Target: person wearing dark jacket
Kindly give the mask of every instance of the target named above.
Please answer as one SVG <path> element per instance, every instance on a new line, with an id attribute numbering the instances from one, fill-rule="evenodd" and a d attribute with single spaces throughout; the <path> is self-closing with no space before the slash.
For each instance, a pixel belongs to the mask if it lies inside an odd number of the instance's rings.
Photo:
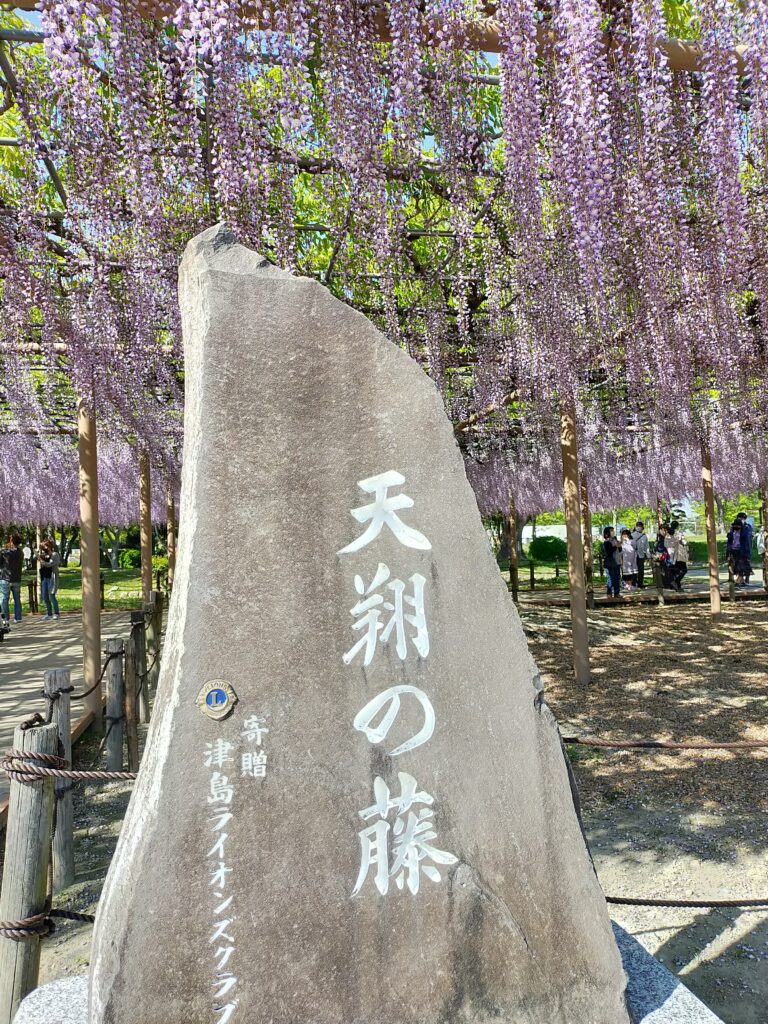
<path id="1" fill-rule="evenodd" d="M 9 619 L 9 603 L 11 594 L 13 595 L 14 611 L 14 618 L 17 623 L 22 622 L 21 588 L 22 566 L 23 559 L 21 547 L 21 537 L 15 534 L 8 537 L 6 545 L 0 553 L 0 608 L 3 621 L 7 626 Z"/>
<path id="2" fill-rule="evenodd" d="M 603 551 L 607 580 L 607 597 L 621 598 L 621 581 L 622 569 L 621 546 L 612 527 L 605 527 L 604 532 Z"/>

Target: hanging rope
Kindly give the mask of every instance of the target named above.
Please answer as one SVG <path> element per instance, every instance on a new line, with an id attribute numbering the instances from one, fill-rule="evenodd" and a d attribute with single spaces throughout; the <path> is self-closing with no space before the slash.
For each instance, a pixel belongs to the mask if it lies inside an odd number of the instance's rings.
<path id="1" fill-rule="evenodd" d="M 138 773 L 122 771 L 87 771 L 70 769 L 68 761 L 55 755 L 40 753 L 31 753 L 11 748 L 0 760 L 0 770 L 6 773 L 12 780 L 24 783 L 33 783 L 47 777 L 85 781 L 131 781 L 136 779 Z"/>

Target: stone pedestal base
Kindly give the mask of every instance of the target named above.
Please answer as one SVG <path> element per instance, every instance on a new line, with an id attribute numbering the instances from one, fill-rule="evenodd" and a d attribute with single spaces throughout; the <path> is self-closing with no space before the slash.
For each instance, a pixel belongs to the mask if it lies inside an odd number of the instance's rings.
<path id="1" fill-rule="evenodd" d="M 722 1024 L 721 1020 L 699 1000 L 665 967 L 651 956 L 632 936 L 614 924 L 614 931 L 628 978 L 627 996 L 633 1024 Z M 25 998 L 13 1024 L 88 1024 L 88 976 L 64 977 L 38 989 Z"/>

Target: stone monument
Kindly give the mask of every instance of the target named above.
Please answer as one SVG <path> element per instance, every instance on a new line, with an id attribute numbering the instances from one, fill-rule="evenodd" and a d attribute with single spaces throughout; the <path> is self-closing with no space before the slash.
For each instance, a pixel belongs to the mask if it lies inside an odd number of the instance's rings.
<path id="1" fill-rule="evenodd" d="M 492 558 L 451 427 L 436 389 L 415 362 L 318 283 L 277 270 L 219 226 L 201 234 L 186 249 L 180 281 L 187 377 L 186 433 L 178 562 L 160 683 L 145 756 L 101 902 L 94 937 L 89 1024 L 443 1024 L 494 1020 L 515 1024 L 625 1024 L 624 976 L 604 901 L 580 831 L 556 724 L 548 711 L 518 617 Z"/>

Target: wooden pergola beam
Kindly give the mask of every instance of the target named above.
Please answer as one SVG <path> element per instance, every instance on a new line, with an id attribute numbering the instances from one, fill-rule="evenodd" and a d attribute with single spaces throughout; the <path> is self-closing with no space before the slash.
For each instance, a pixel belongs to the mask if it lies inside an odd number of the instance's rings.
<path id="1" fill-rule="evenodd" d="M 695 72 L 702 70 L 702 48 L 695 43 L 679 39 L 662 36 L 657 39 L 657 45 L 673 71 Z M 501 53 L 499 22 L 493 17 L 487 17 L 467 26 L 466 37 L 472 47 L 480 52 Z M 148 16 L 157 17 L 167 16 L 174 9 L 171 5 L 151 0 L 141 0 L 139 6 Z M 745 44 L 734 48 L 739 75 L 747 71 Z M 40 33 L 13 31 L 14 41 L 40 42 Z M 552 32 L 545 26 L 539 26 L 538 31 L 539 50 L 547 48 Z M 388 41 L 389 35 L 386 14 L 378 14 L 377 21 L 382 39 Z M 20 0 L 15 5 L 20 11 L 32 11 L 36 9 L 35 0 Z M 10 33 L 3 38 L 10 38 Z"/>

